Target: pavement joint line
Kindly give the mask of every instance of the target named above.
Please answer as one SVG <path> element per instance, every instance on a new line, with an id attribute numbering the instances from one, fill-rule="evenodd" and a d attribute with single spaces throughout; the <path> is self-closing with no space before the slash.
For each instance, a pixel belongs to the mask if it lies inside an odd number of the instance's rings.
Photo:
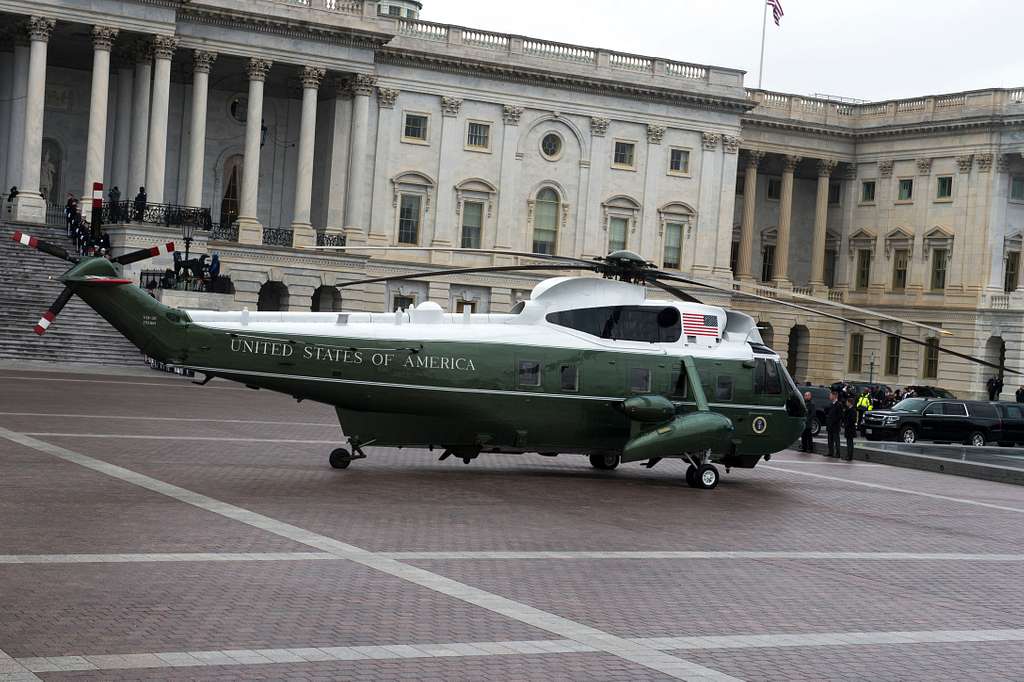
<path id="1" fill-rule="evenodd" d="M 82 438 L 122 439 L 139 440 L 174 440 L 197 441 L 232 442 L 252 442 L 337 445 L 339 439 L 282 439 L 235 437 L 222 437 L 183 435 L 156 435 L 134 434 L 95 434 L 63 432 L 22 432 L 20 435 L 34 437 L 59 437 Z"/>
<path id="2" fill-rule="evenodd" d="M 31 377 L 4 375 L 0 375 L 0 380 L 16 380 L 21 382 L 36 381 L 61 382 L 114 384 L 121 385 L 176 387 L 184 388 L 191 387 L 196 387 L 191 381 L 179 380 L 172 380 L 157 382 L 120 381 L 104 379 L 79 379 L 40 377 Z M 232 386 L 212 386 L 208 385 L 201 387 L 207 390 L 251 391 L 250 389 Z"/>
<path id="3" fill-rule="evenodd" d="M 444 551 L 374 552 L 375 556 L 402 561 L 417 560 L 632 560 L 636 559 L 697 560 L 840 560 L 898 561 L 1024 562 L 1024 554 L 931 553 L 885 552 L 797 551 L 750 551 L 744 550 L 690 551 L 660 550 L 616 551 Z M 44 554 L 0 555 L 0 565 L 21 564 L 80 564 L 198 562 L 243 562 L 348 560 L 347 556 L 325 551 L 315 552 L 251 552 L 245 553 L 215 552 L 71 554 Z"/>
<path id="4" fill-rule="evenodd" d="M 599 653 L 603 649 L 569 639 L 488 642 L 395 644 L 354 646 L 140 653 L 128 654 L 9 658 L 0 658 L 0 665 L 8 660 L 37 681 L 36 672 L 187 667 L 206 667 L 335 661 L 395 660 L 404 659 L 566 654 L 571 653 Z M 1024 641 L 1024 628 L 1017 629 L 904 631 L 797 633 L 630 638 L 625 641 L 641 651 L 807 648 L 833 646 L 910 645 L 920 644 Z"/>
<path id="5" fill-rule="evenodd" d="M 18 659 L 13 658 L 0 648 L 0 680 L 8 682 L 22 682 L 37 681 L 41 679 L 36 675 Z"/>
<path id="6" fill-rule="evenodd" d="M 502 616 L 570 639 L 678 679 L 704 679 L 731 681 L 736 678 L 675 656 L 645 647 L 640 650 L 629 640 L 458 581 L 390 558 L 378 556 L 369 551 L 257 513 L 35 438 L 0 427 L 1 437 L 101 473 L 139 486 L 285 538 L 337 555 L 378 571 L 490 611 Z"/>
<path id="7" fill-rule="evenodd" d="M 279 420 L 258 420 L 203 418 L 179 417 L 162 417 L 119 415 L 87 414 L 74 413 L 70 414 L 23 412 L 0 412 L 0 416 L 16 416 L 47 418 L 101 419 L 106 421 L 113 420 L 158 421 L 208 423 L 222 423 L 268 425 L 309 426 L 338 428 L 338 424 L 329 422 L 302 422 Z"/>
<path id="8" fill-rule="evenodd" d="M 1004 511 L 1019 513 L 1024 513 L 1024 508 L 1012 507 L 963 498 L 949 496 L 874 483 L 792 469 L 761 464 L 760 468 L 827 480 L 894 492 L 920 496 L 935 499 L 966 504 Z"/>

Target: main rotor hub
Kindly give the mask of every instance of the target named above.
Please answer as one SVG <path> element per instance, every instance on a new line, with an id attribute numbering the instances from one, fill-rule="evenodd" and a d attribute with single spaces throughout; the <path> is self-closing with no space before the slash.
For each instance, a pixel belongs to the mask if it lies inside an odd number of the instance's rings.
<path id="1" fill-rule="evenodd" d="M 598 270 L 605 278 L 616 279 L 632 283 L 642 283 L 647 281 L 649 277 L 647 273 L 654 268 L 654 264 L 644 260 L 640 255 L 628 250 L 617 250 L 600 259 L 600 265 Z"/>

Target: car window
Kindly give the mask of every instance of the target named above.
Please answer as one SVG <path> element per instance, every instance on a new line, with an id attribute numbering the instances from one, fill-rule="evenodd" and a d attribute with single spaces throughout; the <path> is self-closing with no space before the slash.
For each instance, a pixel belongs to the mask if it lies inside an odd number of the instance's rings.
<path id="1" fill-rule="evenodd" d="M 893 406 L 894 411 L 915 412 L 920 412 L 927 403 L 927 400 L 920 398 L 909 398 L 900 401 Z"/>
<path id="2" fill-rule="evenodd" d="M 1019 407 L 1015 405 L 999 405 L 1004 417 L 1015 419 L 1021 419 L 1022 415 L 1021 411 Z"/>
<path id="3" fill-rule="evenodd" d="M 929 415 L 939 415 L 943 414 L 943 408 L 942 404 L 932 404 L 925 409 L 924 414 Z"/>
<path id="4" fill-rule="evenodd" d="M 966 416 L 967 414 L 966 406 L 962 403 L 944 403 L 942 406 L 944 415 L 953 416 Z"/>
<path id="5" fill-rule="evenodd" d="M 971 403 L 969 412 L 973 416 L 989 419 L 996 419 L 998 415 L 996 407 L 988 403 Z"/>

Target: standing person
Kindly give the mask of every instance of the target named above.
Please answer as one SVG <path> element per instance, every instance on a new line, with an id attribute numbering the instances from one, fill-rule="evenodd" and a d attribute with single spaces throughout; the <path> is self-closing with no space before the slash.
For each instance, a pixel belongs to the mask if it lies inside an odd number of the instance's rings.
<path id="1" fill-rule="evenodd" d="M 148 200 L 145 188 L 141 186 L 134 200 L 135 220 L 142 223 L 147 203 Z"/>
<path id="2" fill-rule="evenodd" d="M 854 402 L 852 398 L 847 398 L 847 406 L 843 414 L 843 421 L 844 435 L 846 439 L 846 461 L 852 461 L 853 456 L 854 440 L 858 425 L 857 416 L 857 412 L 854 408 Z"/>
<path id="3" fill-rule="evenodd" d="M 1004 384 L 1002 375 L 997 375 L 996 379 L 995 392 L 995 396 L 992 400 L 998 401 L 1002 392 Z"/>
<path id="4" fill-rule="evenodd" d="M 833 390 L 830 394 L 830 404 L 826 412 L 826 424 L 828 444 L 828 456 L 833 457 L 839 457 L 840 447 L 839 436 L 844 414 L 843 404 L 839 401 L 837 392 Z"/>
<path id="5" fill-rule="evenodd" d="M 66 228 L 68 236 L 71 236 L 73 228 L 77 226 L 77 202 L 72 194 L 68 192 L 65 208 L 65 212 Z"/>
<path id="6" fill-rule="evenodd" d="M 803 394 L 806 411 L 806 416 L 804 428 L 801 437 L 801 452 L 814 453 L 812 430 L 811 432 L 811 421 L 815 412 L 812 400 L 812 394 L 808 391 Z"/>
<path id="7" fill-rule="evenodd" d="M 1017 403 L 1024 403 L 1024 384 L 1018 388 L 1015 394 L 1015 398 Z"/>
<path id="8" fill-rule="evenodd" d="M 856 415 L 856 423 L 859 428 L 863 428 L 865 413 L 873 409 L 873 406 L 869 389 L 865 388 L 857 400 L 855 413 Z M 852 395 L 847 402 L 852 406 L 853 400 Z"/>
<path id="9" fill-rule="evenodd" d="M 121 193 L 118 187 L 114 186 L 108 193 L 108 198 L 110 206 L 109 212 L 111 222 L 115 223 L 119 221 L 120 211 L 119 203 L 121 199 Z"/>

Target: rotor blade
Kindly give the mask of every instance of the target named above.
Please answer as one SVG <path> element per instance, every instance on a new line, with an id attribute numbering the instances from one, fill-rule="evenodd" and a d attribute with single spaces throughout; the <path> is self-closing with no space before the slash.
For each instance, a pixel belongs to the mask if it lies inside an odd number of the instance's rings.
<path id="1" fill-rule="evenodd" d="M 776 288 L 757 283 L 755 287 L 768 291 L 818 303 L 864 314 L 921 328 L 946 336 L 953 336 L 952 332 L 920 323 L 879 312 L 812 296 Z M 733 286 L 743 286 L 747 283 L 738 281 L 732 281 Z"/>
<path id="2" fill-rule="evenodd" d="M 73 263 L 78 263 L 80 259 L 71 255 L 64 249 L 58 246 L 23 233 L 20 231 L 15 231 L 12 236 L 12 240 L 22 244 Z"/>
<path id="3" fill-rule="evenodd" d="M 125 265 L 161 255 L 175 251 L 175 246 L 173 242 L 166 242 L 168 243 L 157 245 L 152 247 L 131 252 L 122 255 L 111 260 L 120 264 Z"/>
<path id="4" fill-rule="evenodd" d="M 371 283 L 438 276 L 478 273 L 513 271 L 553 271 L 576 270 L 595 270 L 596 264 L 579 265 L 568 264 L 564 265 L 525 265 L 493 266 L 439 270 L 350 281 L 336 284 L 339 288 Z"/>
<path id="5" fill-rule="evenodd" d="M 684 301 L 696 303 L 702 303 L 699 299 L 677 288 L 656 280 L 652 280 L 647 283 L 668 292 L 669 293 Z"/>
<path id="6" fill-rule="evenodd" d="M 485 255 L 496 255 L 513 256 L 534 258 L 540 260 L 549 260 L 566 261 L 589 264 L 593 264 L 595 261 L 572 257 L 516 251 L 454 247 L 370 246 L 317 246 L 315 247 L 300 247 L 311 250 L 364 251 L 413 251 L 420 252 L 424 251 L 431 252 L 436 251 L 458 253 L 467 253 Z"/>
<path id="7" fill-rule="evenodd" d="M 902 339 L 920 346 L 928 346 L 927 341 L 923 341 L 894 332 L 872 325 L 847 318 L 834 314 L 817 310 L 810 307 L 765 296 L 723 287 L 686 278 L 672 276 L 659 273 L 659 275 L 669 279 L 712 289 L 745 297 L 793 308 L 824 317 L 840 321 L 886 335 Z M 998 370 L 1002 373 L 1018 374 L 1022 373 L 982 359 L 935 345 L 936 351 L 944 353 Z M 865 314 L 872 314 L 871 311 L 864 310 Z"/>
<path id="8" fill-rule="evenodd" d="M 71 287 L 65 287 L 59 296 L 44 314 L 34 328 L 36 335 L 43 335 L 54 321 L 57 316 L 70 299 L 73 294 Z"/>

